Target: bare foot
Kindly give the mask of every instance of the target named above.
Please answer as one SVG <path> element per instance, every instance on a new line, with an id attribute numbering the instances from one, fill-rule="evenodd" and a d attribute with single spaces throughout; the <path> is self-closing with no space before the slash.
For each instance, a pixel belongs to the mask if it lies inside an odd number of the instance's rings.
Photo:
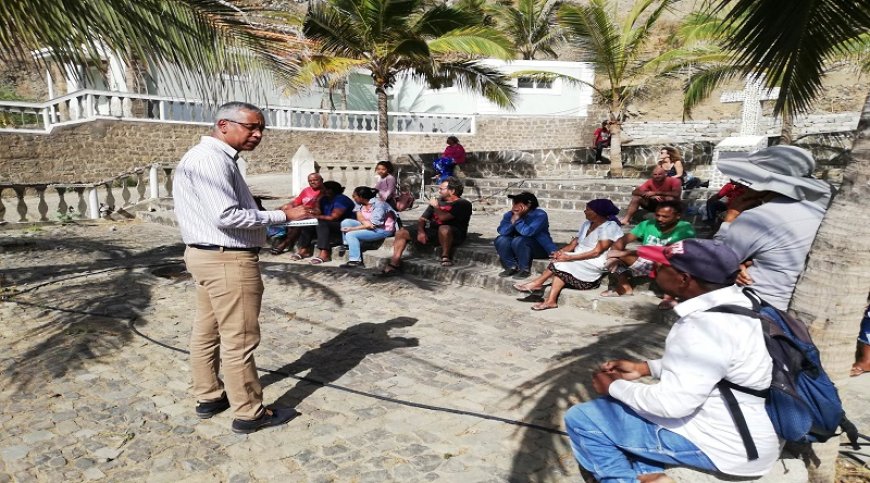
<path id="1" fill-rule="evenodd" d="M 870 373 L 870 361 L 859 361 L 852 365 L 850 373 L 850 376 L 853 377 L 859 376 L 865 373 Z"/>
<path id="2" fill-rule="evenodd" d="M 541 311 L 545 310 L 558 308 L 558 304 L 551 304 L 546 302 L 542 302 L 531 306 L 531 310 L 537 311 Z"/>
<path id="3" fill-rule="evenodd" d="M 541 290 L 543 287 L 539 285 L 536 285 L 532 282 L 528 282 L 526 283 L 517 283 L 513 285 L 513 289 L 514 288 L 519 291 L 526 292 Z"/>

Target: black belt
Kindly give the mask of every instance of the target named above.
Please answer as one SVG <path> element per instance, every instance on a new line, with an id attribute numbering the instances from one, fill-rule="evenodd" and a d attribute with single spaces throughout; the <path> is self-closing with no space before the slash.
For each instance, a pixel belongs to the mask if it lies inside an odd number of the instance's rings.
<path id="1" fill-rule="evenodd" d="M 227 247 L 211 245 L 205 245 L 191 244 L 187 246 L 193 248 L 202 250 L 217 251 L 241 251 L 253 253 L 259 253 L 261 249 L 260 247 Z"/>

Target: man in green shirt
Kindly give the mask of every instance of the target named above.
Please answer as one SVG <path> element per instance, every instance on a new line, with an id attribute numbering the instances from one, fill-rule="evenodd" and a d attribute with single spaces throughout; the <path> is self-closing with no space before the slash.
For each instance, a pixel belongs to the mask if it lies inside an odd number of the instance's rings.
<path id="1" fill-rule="evenodd" d="M 634 292 L 630 283 L 630 276 L 648 276 L 653 265 L 651 261 L 638 257 L 635 250 L 625 250 L 627 245 L 636 241 L 643 245 L 664 246 L 688 238 L 694 238 L 696 234 L 691 224 L 681 220 L 682 206 L 680 200 L 665 200 L 658 203 L 655 212 L 655 220 L 646 220 L 640 223 L 630 232 L 624 235 L 614 243 L 608 255 L 607 267 L 617 275 L 617 284 L 614 290 L 606 290 L 601 295 L 607 297 L 630 295 Z M 671 308 L 665 304 L 670 305 L 667 299 L 659 307 L 664 309 Z"/>

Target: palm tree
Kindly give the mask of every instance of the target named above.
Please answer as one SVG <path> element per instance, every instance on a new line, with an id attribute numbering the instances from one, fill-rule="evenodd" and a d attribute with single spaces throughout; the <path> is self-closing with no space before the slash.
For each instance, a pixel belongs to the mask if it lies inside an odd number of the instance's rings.
<path id="1" fill-rule="evenodd" d="M 481 18 L 476 13 L 443 5 L 432 6 L 423 0 L 327 0 L 312 7 L 305 19 L 303 29 L 306 38 L 317 44 L 299 76 L 305 82 L 324 75 L 344 75 L 355 70 L 366 69 L 371 73 L 378 102 L 379 158 L 390 159 L 387 111 L 388 91 L 400 75 L 408 75 L 425 82 L 433 89 L 452 84 L 464 90 L 479 93 L 501 107 L 512 107 L 515 91 L 507 76 L 481 62 L 479 58 L 490 57 L 507 60 L 515 57 L 509 41 L 495 30 L 481 25 Z"/>
<path id="2" fill-rule="evenodd" d="M 635 2 L 631 10 L 620 19 L 617 2 L 605 0 L 590 0 L 588 5 L 565 4 L 558 13 L 559 23 L 566 29 L 569 40 L 587 55 L 587 60 L 594 64 L 596 76 L 601 79 L 600 86 L 590 85 L 608 105 L 611 127 L 611 176 L 622 176 L 621 145 L 621 123 L 624 119 L 627 104 L 664 73 L 657 69 L 658 65 L 645 61 L 652 57 L 650 41 L 654 25 L 676 0 L 642 0 Z"/>
<path id="3" fill-rule="evenodd" d="M 275 32 L 266 33 L 252 28 L 249 14 L 223 0 L 71 0 L 60 2 L 53 0 L 4 0 L 0 12 L 0 56 L 24 61 L 35 67 L 83 65 L 100 61 L 100 53 L 108 48 L 129 63 L 143 61 L 175 75 L 185 83 L 192 79 L 204 95 L 216 95 L 215 83 L 220 83 L 220 74 L 228 72 L 247 72 L 262 80 L 273 73 L 286 83 L 291 83 L 298 64 L 296 53 L 300 45 L 294 36 Z M 52 55 L 35 57 L 29 53 L 46 49 Z M 193 76 L 185 78 L 175 66 L 185 68 Z"/>
<path id="4" fill-rule="evenodd" d="M 565 39 L 556 19 L 556 15 L 561 5 L 561 0 L 515 0 L 513 4 L 494 4 L 486 8 L 492 19 L 498 27 L 511 41 L 514 48 L 523 60 L 533 60 L 538 57 L 553 58 L 557 57 L 554 47 Z"/>
<path id="5" fill-rule="evenodd" d="M 870 192 L 866 179 L 870 179 L 870 95 L 865 103 L 852 153 L 852 159 L 844 173 L 844 181 L 827 212 L 808 258 L 807 266 L 797 285 L 790 306 L 809 325 L 821 352 L 823 362 L 833 379 L 843 381 L 853 359 L 856 332 L 870 289 L 870 225 L 855 222 L 863 218 L 864 208 Z M 870 0 L 817 0 L 809 2 L 795 2 L 791 0 L 715 0 L 720 9 L 731 8 L 727 16 L 737 30 L 726 47 L 741 53 L 736 63 L 763 67 L 773 80 L 779 81 L 780 96 L 775 106 L 776 113 L 788 110 L 794 113 L 805 111 L 820 88 L 824 66 L 832 57 L 841 54 L 851 40 L 858 39 L 870 30 Z M 819 464 L 811 467 L 811 481 L 830 482 L 835 480 L 835 465 L 839 441 L 833 437 L 830 442 L 815 449 Z"/>

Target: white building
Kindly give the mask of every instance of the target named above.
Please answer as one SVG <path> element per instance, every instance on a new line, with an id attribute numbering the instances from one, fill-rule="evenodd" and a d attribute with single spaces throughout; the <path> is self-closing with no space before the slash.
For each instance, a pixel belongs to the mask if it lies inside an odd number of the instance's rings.
<path id="1" fill-rule="evenodd" d="M 592 89 L 587 85 L 558 78 L 551 80 L 538 80 L 528 77 L 519 77 L 512 80 L 518 91 L 515 111 L 500 108 L 479 95 L 461 91 L 455 86 L 434 91 L 406 76 L 399 79 L 390 91 L 389 110 L 395 112 L 506 115 L 545 115 L 585 117 L 593 98 Z M 352 111 L 376 111 L 377 100 L 371 78 L 366 71 L 350 74 L 343 92 L 333 92 L 331 105 L 326 90 L 316 86 L 290 94 L 274 83 L 253 87 L 241 77 L 227 75 L 221 79 L 223 86 L 216 82 L 217 97 L 223 100 L 242 100 L 265 106 L 280 106 L 311 109 L 344 109 Z M 66 94 L 87 88 L 100 91 L 132 92 L 170 98 L 197 99 L 201 97 L 193 87 L 196 83 L 184 81 L 183 76 L 157 71 L 143 73 L 136 79 L 126 79 L 130 73 L 123 61 L 110 52 L 102 52 L 103 65 L 86 67 L 89 75 L 83 80 L 77 80 L 76 72 L 84 72 L 80 66 L 71 66 L 66 69 Z M 530 71 L 548 72 L 590 83 L 594 80 L 593 66 L 588 63 L 539 60 L 518 60 L 510 62 L 489 60 L 485 62 L 508 74 Z M 48 77 L 50 97 L 62 95 L 54 92 L 52 79 Z"/>

